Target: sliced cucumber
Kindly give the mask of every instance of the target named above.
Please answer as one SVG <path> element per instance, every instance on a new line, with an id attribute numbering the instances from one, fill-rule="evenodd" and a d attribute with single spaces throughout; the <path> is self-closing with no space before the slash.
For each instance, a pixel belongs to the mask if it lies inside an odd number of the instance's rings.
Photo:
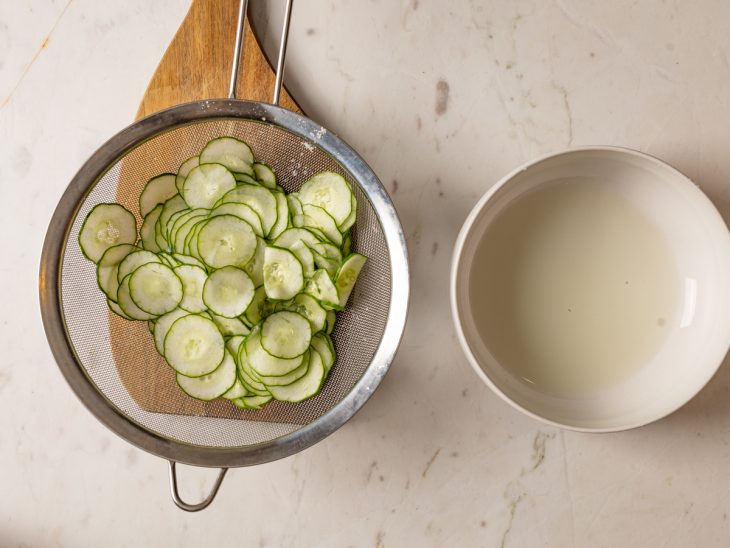
<path id="1" fill-rule="evenodd" d="M 314 255 L 309 247 L 304 242 L 300 241 L 292 245 L 289 249 L 297 258 L 302 265 L 303 273 L 305 277 L 311 277 L 315 270 Z"/>
<path id="2" fill-rule="evenodd" d="M 290 223 L 290 219 L 288 205 L 286 197 L 284 193 L 276 190 L 273 194 L 276 200 L 277 214 L 277 218 L 276 222 L 271 229 L 268 235 L 269 239 L 275 239 L 287 229 Z"/>
<path id="3" fill-rule="evenodd" d="M 203 288 L 207 278 L 207 272 L 201 267 L 188 264 L 183 264 L 174 269 L 175 274 L 179 277 L 182 283 L 183 291 L 183 297 L 178 307 L 191 313 L 197 313 L 205 311 L 207 307 L 203 300 Z"/>
<path id="4" fill-rule="evenodd" d="M 299 216 L 303 215 L 303 208 L 301 200 L 299 198 L 297 193 L 290 193 L 287 197 L 288 204 L 291 215 L 299 215 Z"/>
<path id="5" fill-rule="evenodd" d="M 261 344 L 261 331 L 259 327 L 255 327 L 247 339 L 245 345 L 245 353 L 248 360 L 248 363 L 256 374 L 267 376 L 282 376 L 288 374 L 301 365 L 303 358 L 303 353 L 295 358 L 286 359 L 275 357 L 268 353 Z"/>
<path id="6" fill-rule="evenodd" d="M 335 362 L 336 356 L 333 346 L 328 336 L 318 332 L 312 339 L 311 345 L 320 355 L 322 359 L 326 374 L 327 374 Z"/>
<path id="7" fill-rule="evenodd" d="M 294 302 L 288 307 L 288 310 L 296 312 L 307 319 L 310 323 L 312 333 L 316 333 L 324 329 L 326 323 L 327 311 L 320 305 L 318 301 L 308 294 L 300 293 L 294 298 Z"/>
<path id="8" fill-rule="evenodd" d="M 192 169 L 183 184 L 182 196 L 190 208 L 202 208 L 211 209 L 216 202 L 229 191 L 236 187 L 236 182 L 231 172 L 222 165 L 217 163 L 201 163 L 200 165 Z"/>
<path id="9" fill-rule="evenodd" d="M 284 386 L 268 386 L 268 390 L 274 398 L 280 401 L 293 402 L 300 402 L 312 397 L 318 393 L 324 381 L 325 375 L 325 370 L 323 362 L 318 352 L 311 350 L 308 370 L 306 374 L 294 383 Z"/>
<path id="10" fill-rule="evenodd" d="M 156 239 L 156 234 L 155 230 L 158 220 L 163 208 L 163 204 L 158 204 L 144 217 L 142 225 L 140 229 L 140 236 L 144 249 L 155 253 L 161 251 L 161 249 L 158 245 Z"/>
<path id="11" fill-rule="evenodd" d="M 135 320 L 124 313 L 124 312 L 118 304 L 110 299 L 107 299 L 107 303 L 112 312 L 121 317 L 127 320 Z"/>
<path id="12" fill-rule="evenodd" d="M 129 244 L 121 244 L 113 247 L 106 250 L 100 259 L 97 265 L 97 281 L 100 288 L 110 300 L 116 301 L 119 284 L 118 273 L 119 264 L 131 253 L 139 249 L 133 245 Z"/>
<path id="13" fill-rule="evenodd" d="M 177 194 L 165 202 L 164 206 L 156 225 L 156 241 L 160 249 L 168 249 L 168 243 L 166 239 L 167 235 L 167 223 L 172 216 L 176 213 L 188 209 L 188 207 L 181 195 Z"/>
<path id="14" fill-rule="evenodd" d="M 241 184 L 223 196 L 217 205 L 228 203 L 243 203 L 250 206 L 260 217 L 264 234 L 269 234 L 277 219 L 277 205 L 276 200 L 272 192 L 266 188 L 262 186 L 246 184 Z"/>
<path id="15" fill-rule="evenodd" d="M 352 191 L 346 180 L 339 174 L 329 171 L 325 171 L 316 174 L 307 180 L 302 186 L 298 194 L 302 204 L 307 204 L 322 208 L 332 217 L 337 225 L 342 224 L 348 217 L 352 210 Z"/>
<path id="16" fill-rule="evenodd" d="M 270 315 L 263 321 L 260 337 L 261 345 L 265 351 L 275 357 L 285 359 L 292 359 L 303 354 L 307 349 L 311 341 L 312 331 L 309 321 L 300 314 L 289 311 L 281 311 Z"/>
<path id="17" fill-rule="evenodd" d="M 247 173 L 253 176 L 253 170 L 251 166 L 254 161 L 254 157 L 251 149 L 247 143 L 232 137 L 220 137 L 207 143 L 200 153 L 200 163 L 217 163 L 224 166 L 233 172 L 240 173 Z"/>
<path id="18" fill-rule="evenodd" d="M 163 204 L 177 193 L 177 189 L 175 185 L 175 174 L 163 174 L 152 178 L 146 184 L 139 198 L 139 209 L 141 217 L 145 217 L 153 208 L 159 204 Z"/>
<path id="19" fill-rule="evenodd" d="M 170 267 L 160 263 L 147 263 L 136 269 L 130 276 L 129 285 L 131 298 L 140 309 L 155 316 L 160 316 L 177 308 L 183 298 L 183 290 L 181 281 Z"/>
<path id="20" fill-rule="evenodd" d="M 357 208 L 357 201 L 353 192 L 351 200 L 352 203 L 350 215 L 341 223 L 338 226 L 339 230 L 343 233 L 347 232 L 354 224 L 356 220 Z"/>
<path id="21" fill-rule="evenodd" d="M 336 321 L 336 312 L 333 310 L 327 310 L 327 316 L 325 332 L 328 336 L 333 332 Z"/>
<path id="22" fill-rule="evenodd" d="M 260 409 L 263 405 L 267 403 L 272 399 L 272 395 L 259 396 L 258 394 L 253 396 L 248 396 L 240 398 L 233 400 L 231 400 L 233 404 L 240 408 L 245 409 Z"/>
<path id="23" fill-rule="evenodd" d="M 160 257 L 156 254 L 149 251 L 137 249 L 137 250 L 130 253 L 119 263 L 117 273 L 118 281 L 121 282 L 125 277 L 133 272 L 142 265 L 149 263 L 160 263 L 161 261 Z"/>
<path id="24" fill-rule="evenodd" d="M 234 173 L 234 177 L 237 182 L 257 185 L 261 184 L 253 176 L 247 173 Z"/>
<path id="25" fill-rule="evenodd" d="M 279 247 L 268 246 L 265 250 L 263 272 L 263 281 L 267 296 L 272 299 L 283 300 L 291 299 L 304 288 L 304 281 L 302 264 L 291 251 Z"/>
<path id="26" fill-rule="evenodd" d="M 185 393 L 194 398 L 205 401 L 209 401 L 221 396 L 229 391 L 234 385 L 237 379 L 235 362 L 230 353 L 226 352 L 222 362 L 212 373 L 193 378 L 177 373 L 176 378 L 177 382 L 180 387 Z"/>
<path id="27" fill-rule="evenodd" d="M 250 224 L 254 232 L 258 236 L 263 237 L 264 233 L 259 215 L 248 205 L 244 203 L 238 203 L 233 202 L 222 204 L 214 208 L 209 215 L 212 217 L 229 214 L 241 218 Z"/>
<path id="28" fill-rule="evenodd" d="M 327 309 L 341 309 L 339 302 L 339 296 L 337 290 L 328 273 L 321 269 L 316 271 L 314 275 L 307 281 L 304 291 L 316 299 Z"/>
<path id="29" fill-rule="evenodd" d="M 220 397 L 230 400 L 241 398 L 247 396 L 249 393 L 245 386 L 238 377 L 236 372 L 236 378 L 234 383 L 232 387 Z M 234 364 L 235 367 L 235 361 Z"/>
<path id="30" fill-rule="evenodd" d="M 155 324 L 153 335 L 156 349 L 160 354 L 164 355 L 164 340 L 171 326 L 176 320 L 190 314 L 186 311 L 178 308 L 158 318 Z"/>
<path id="31" fill-rule="evenodd" d="M 187 265 L 196 266 L 205 269 L 205 265 L 200 261 L 192 256 L 180 254 L 175 252 L 172 256 L 179 264 L 183 265 Z"/>
<path id="32" fill-rule="evenodd" d="M 255 288 L 251 279 L 245 271 L 232 266 L 227 266 L 213 272 L 208 276 L 203 289 L 203 301 L 210 310 L 217 315 L 229 318 L 234 318 L 244 313 L 253 299 Z"/>
<path id="33" fill-rule="evenodd" d="M 228 318 L 211 313 L 211 318 L 225 337 L 234 336 L 243 336 L 248 335 L 250 331 L 248 327 L 244 324 L 242 320 L 238 318 Z"/>
<path id="34" fill-rule="evenodd" d="M 132 299 L 130 293 L 130 285 L 129 285 L 131 274 L 129 274 L 121 282 L 118 290 L 117 299 L 119 306 L 125 315 L 135 320 L 147 321 L 155 318 L 156 316 L 140 309 Z"/>
<path id="35" fill-rule="evenodd" d="M 275 246 L 290 249 L 295 244 L 301 241 L 309 246 L 313 246 L 322 242 L 314 233 L 307 229 L 303 228 L 289 228 L 273 241 Z"/>
<path id="36" fill-rule="evenodd" d="M 312 227 L 321 230 L 328 240 L 338 246 L 342 244 L 342 235 L 337 227 L 334 218 L 324 209 L 320 207 L 308 204 L 303 204 L 303 218 L 304 226 Z"/>
<path id="37" fill-rule="evenodd" d="M 209 266 L 213 268 L 221 268 L 225 266 L 245 266 L 255 253 L 257 241 L 254 231 L 248 223 L 237 217 L 230 215 L 221 215 L 208 220 L 199 231 L 197 242 L 197 250 L 202 260 Z"/>
<path id="38" fill-rule="evenodd" d="M 261 319 L 262 317 L 266 316 L 270 305 L 266 298 L 266 294 L 265 287 L 262 285 L 255 290 L 254 296 L 245 313 L 246 319 L 253 325 L 257 324 Z"/>
<path id="39" fill-rule="evenodd" d="M 308 372 L 310 358 L 308 350 L 302 358 L 302 362 L 301 365 L 286 375 L 278 376 L 265 376 L 259 375 L 260 380 L 266 387 L 275 386 L 286 386 L 302 378 Z"/>
<path id="40" fill-rule="evenodd" d="M 199 165 L 199 156 L 196 155 L 188 159 L 181 164 L 179 169 L 177 173 L 175 182 L 177 190 L 180 194 L 182 192 L 183 184 L 188 175 L 191 170 Z"/>
<path id="41" fill-rule="evenodd" d="M 263 396 L 269 394 L 268 390 L 265 385 L 261 382 L 257 374 L 251 365 L 246 348 L 248 340 L 247 338 L 246 342 L 240 346 L 237 356 L 238 372 L 242 382 L 247 389 L 254 394 Z"/>
<path id="42" fill-rule="evenodd" d="M 366 256 L 356 253 L 351 253 L 343 262 L 335 278 L 335 284 L 339 297 L 339 304 L 342 308 L 346 305 L 353 288 L 360 272 L 367 260 Z"/>
<path id="43" fill-rule="evenodd" d="M 249 275 L 256 286 L 261 286 L 264 282 L 263 272 L 265 255 L 265 251 L 267 247 L 266 242 L 261 238 L 257 238 L 257 243 L 254 255 L 244 267 L 244 269 Z"/>
<path id="44" fill-rule="evenodd" d="M 171 268 L 175 268 L 179 264 L 169 253 L 165 252 L 160 252 L 156 254 L 161 263 Z"/>
<path id="45" fill-rule="evenodd" d="M 95 206 L 87 216 L 82 225 L 78 239 L 82 253 L 90 260 L 95 263 L 99 261 L 107 249 L 122 244 L 134 244 L 137 239 L 137 230 L 135 216 L 122 206 L 118 204 L 111 204 L 103 203 Z"/>
<path id="46" fill-rule="evenodd" d="M 277 187 L 277 178 L 275 173 L 269 165 L 261 162 L 256 162 L 252 165 L 256 178 L 260 183 L 268 188 L 273 189 Z"/>
<path id="47" fill-rule="evenodd" d="M 348 256 L 351 252 L 351 235 L 348 231 L 343 237 L 342 252 L 343 256 Z"/>
<path id="48" fill-rule="evenodd" d="M 178 319 L 171 326 L 164 340 L 164 356 L 168 362 L 177 372 L 190 377 L 200 377 L 216 370 L 223 360 L 225 352 L 225 345 L 223 337 L 214 322 L 198 315 L 189 315 Z"/>

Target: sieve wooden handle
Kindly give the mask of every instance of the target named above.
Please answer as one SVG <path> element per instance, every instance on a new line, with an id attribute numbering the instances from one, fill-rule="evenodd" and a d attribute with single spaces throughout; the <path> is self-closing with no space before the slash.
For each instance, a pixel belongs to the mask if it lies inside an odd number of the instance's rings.
<path id="1" fill-rule="evenodd" d="M 151 79 L 140 104 L 136 120 L 173 105 L 196 100 L 225 97 L 229 96 L 230 71 L 233 59 L 233 44 L 235 43 L 239 0 L 193 0 L 191 7 Z M 247 17 L 241 71 L 237 84 L 236 96 L 243 99 L 270 102 L 275 82 L 274 72 L 264 56 L 252 31 Z M 301 113 L 301 109 L 284 88 L 280 102 L 282 107 Z"/>

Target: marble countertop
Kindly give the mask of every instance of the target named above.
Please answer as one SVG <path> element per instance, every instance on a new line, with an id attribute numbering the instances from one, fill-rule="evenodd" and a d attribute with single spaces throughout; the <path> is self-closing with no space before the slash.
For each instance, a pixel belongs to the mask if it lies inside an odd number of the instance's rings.
<path id="1" fill-rule="evenodd" d="M 623 145 L 657 155 L 691 176 L 730 221 L 730 4 L 722 0 L 555 0 L 300 2 L 295 6 L 287 76 L 290 88 L 309 116 L 340 135 L 365 157 L 391 193 L 406 231 L 411 261 L 413 294 L 409 320 L 400 351 L 381 387 L 354 419 L 326 440 L 295 456 L 257 467 L 231 470 L 213 506 L 198 515 L 180 512 L 168 498 L 167 463 L 118 439 L 85 410 L 64 381 L 47 346 L 38 308 L 37 275 L 41 246 L 49 218 L 68 181 L 93 150 L 132 120 L 148 80 L 189 7 L 187 0 L 36 0 L 0 3 L 0 185 L 3 197 L 2 233 L 0 371 L 0 546 L 555 546 L 727 546 L 730 541 L 727 477 L 730 473 L 730 368 L 727 363 L 694 400 L 666 419 L 640 429 L 617 434 L 585 435 L 547 427 L 514 411 L 481 384 L 460 352 L 451 324 L 447 287 L 450 252 L 459 227 L 475 200 L 505 173 L 537 155 L 583 144 Z M 201 497 L 216 472 L 182 467 L 183 495 Z"/>

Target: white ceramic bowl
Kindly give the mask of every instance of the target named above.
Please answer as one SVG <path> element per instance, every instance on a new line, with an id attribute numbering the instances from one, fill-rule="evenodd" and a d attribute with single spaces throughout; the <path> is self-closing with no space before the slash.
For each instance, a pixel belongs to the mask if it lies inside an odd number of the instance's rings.
<path id="1" fill-rule="evenodd" d="M 502 398 L 516 408 L 533 417 L 554 425 L 581 431 L 606 432 L 638 427 L 668 415 L 691 399 L 709 380 L 722 362 L 730 344 L 730 234 L 721 216 L 707 197 L 684 175 L 658 159 L 632 150 L 610 147 L 590 147 L 571 150 L 541 158 L 512 172 L 492 187 L 479 201 L 468 216 L 457 239 L 452 264 L 450 288 L 452 312 L 459 340 L 469 361 L 480 378 Z M 481 239 L 501 210 L 519 196 L 535 187 L 563 178 L 596 178 L 608 182 L 652 219 L 666 237 L 684 288 L 679 300 L 681 321 L 671 330 L 662 346 L 650 361 L 623 383 L 590 395 L 555 396 L 523 381 L 496 360 L 475 325 L 469 300 L 469 279 L 475 252 Z"/>

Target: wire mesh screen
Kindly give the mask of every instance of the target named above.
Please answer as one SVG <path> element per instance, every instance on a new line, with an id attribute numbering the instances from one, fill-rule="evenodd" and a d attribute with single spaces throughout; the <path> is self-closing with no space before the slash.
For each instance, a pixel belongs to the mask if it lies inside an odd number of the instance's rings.
<path id="1" fill-rule="evenodd" d="M 245 119 L 223 120 L 217 119 L 190 124 L 159 134 L 136 147 L 107 171 L 90 192 L 78 211 L 64 249 L 61 276 L 61 300 L 67 333 L 77 357 L 89 378 L 110 403 L 131 420 L 146 429 L 165 438 L 188 444 L 211 447 L 236 447 L 266 442 L 294 431 L 320 417 L 345 397 L 365 372 L 380 342 L 386 323 L 390 299 L 391 267 L 382 228 L 375 212 L 352 173 L 348 172 L 331 156 L 312 142 L 270 123 Z M 175 172 L 183 161 L 199 152 L 210 139 L 226 135 L 243 139 L 251 145 L 257 160 L 268 163 L 277 173 L 279 183 L 288 192 L 297 190 L 308 177 L 322 169 L 341 173 L 353 187 L 358 202 L 357 221 L 352 233 L 352 248 L 368 257 L 346 310 L 339 313 L 332 337 L 337 353 L 337 360 L 321 392 L 310 400 L 296 404 L 273 401 L 259 410 L 242 410 L 225 400 L 202 402 L 185 395 L 176 385 L 174 372 L 157 352 L 146 322 L 124 320 L 110 312 L 104 295 L 97 287 L 95 265 L 82 256 L 77 240 L 81 223 L 92 207 L 101 202 L 119 202 L 138 216 L 138 199 L 145 182 L 159 173 Z"/>

